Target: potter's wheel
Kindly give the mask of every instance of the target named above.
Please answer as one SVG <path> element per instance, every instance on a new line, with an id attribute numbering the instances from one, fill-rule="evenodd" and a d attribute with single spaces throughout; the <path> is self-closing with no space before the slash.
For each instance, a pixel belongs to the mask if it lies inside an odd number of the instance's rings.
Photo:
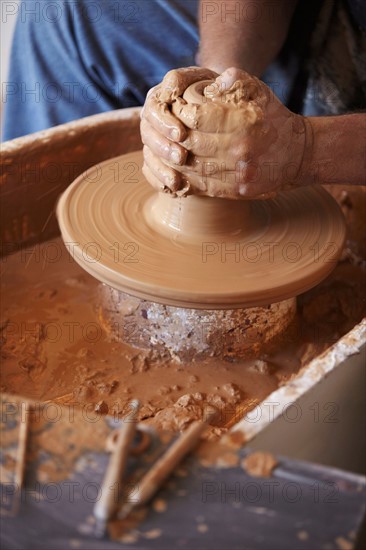
<path id="1" fill-rule="evenodd" d="M 345 229 L 342 213 L 334 200 L 322 187 L 302 188 L 278 194 L 276 198 L 267 200 L 240 201 L 193 196 L 177 198 L 155 191 L 142 174 L 142 152 L 134 152 L 101 163 L 80 176 L 66 191 L 58 204 L 57 212 L 64 242 L 68 244 L 76 261 L 93 276 L 114 288 L 143 299 L 185 308 L 218 309 L 246 307 L 271 304 L 297 295 L 316 285 L 332 271 L 339 256 L 344 241 Z"/>

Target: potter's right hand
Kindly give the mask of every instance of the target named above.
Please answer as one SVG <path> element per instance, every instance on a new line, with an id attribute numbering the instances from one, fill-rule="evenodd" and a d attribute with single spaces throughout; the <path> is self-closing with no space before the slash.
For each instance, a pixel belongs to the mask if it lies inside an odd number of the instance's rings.
<path id="1" fill-rule="evenodd" d="M 201 80 L 212 80 L 217 78 L 218 74 L 208 69 L 197 67 L 188 67 L 169 71 L 161 83 L 150 90 L 147 96 L 145 104 L 141 114 L 141 135 L 144 146 L 144 158 L 143 173 L 150 183 L 159 190 L 169 190 L 176 193 L 183 186 L 181 174 L 160 160 L 163 159 L 179 166 L 185 165 L 187 157 L 187 151 L 180 143 L 187 137 L 187 127 L 171 113 L 171 106 L 175 99 L 181 96 L 190 85 Z"/>

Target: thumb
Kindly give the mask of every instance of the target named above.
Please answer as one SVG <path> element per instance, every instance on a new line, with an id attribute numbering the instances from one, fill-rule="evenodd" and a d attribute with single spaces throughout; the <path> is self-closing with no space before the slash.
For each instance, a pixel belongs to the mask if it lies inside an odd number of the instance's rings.
<path id="1" fill-rule="evenodd" d="M 235 82 L 239 80 L 245 82 L 251 83 L 251 82 L 255 81 L 255 77 L 254 77 L 244 70 L 233 67 L 229 67 L 231 68 L 226 69 L 223 73 L 216 78 L 216 83 L 221 86 L 225 89 L 229 89 Z"/>
<path id="2" fill-rule="evenodd" d="M 185 90 L 193 83 L 203 80 L 213 80 L 219 75 L 212 70 L 198 67 L 187 67 L 185 68 L 177 69 L 169 71 L 165 76 L 160 86 L 160 101 L 168 103 L 172 103 L 176 98 L 182 96 Z"/>

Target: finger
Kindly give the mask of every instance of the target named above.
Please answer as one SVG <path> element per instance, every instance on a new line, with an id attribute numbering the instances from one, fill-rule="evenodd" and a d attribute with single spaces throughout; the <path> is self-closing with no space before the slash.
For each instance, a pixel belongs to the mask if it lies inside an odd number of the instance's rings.
<path id="1" fill-rule="evenodd" d="M 163 103 L 159 98 L 158 93 L 155 86 L 154 92 L 147 97 L 143 111 L 142 121 L 144 118 L 162 135 L 171 140 L 179 142 L 184 140 L 186 136 L 186 130 L 183 124 L 171 113 L 167 103 Z"/>
<path id="2" fill-rule="evenodd" d="M 149 184 L 155 189 L 160 192 L 164 191 L 166 189 L 163 182 L 158 178 L 155 175 L 150 169 L 148 165 L 144 162 L 143 166 L 142 167 L 142 172 Z M 170 191 L 169 188 L 168 191 Z"/>
<path id="3" fill-rule="evenodd" d="M 271 198 L 275 196 L 277 185 L 267 178 L 262 179 L 262 173 L 261 166 L 257 163 L 249 159 L 246 161 L 237 161 L 235 169 L 235 182 L 238 193 L 238 195 L 246 199 L 260 199 Z"/>
<path id="4" fill-rule="evenodd" d="M 267 102 L 273 92 L 259 79 L 242 70 L 232 68 L 225 71 L 217 78 L 214 85 L 206 87 L 204 90 L 204 95 L 208 97 L 229 101 L 233 101 L 234 96 L 237 102 L 250 102 L 255 101 L 259 103 Z"/>
<path id="5" fill-rule="evenodd" d="M 209 69 L 197 67 L 188 67 L 169 71 L 165 76 L 161 84 L 160 100 L 164 102 L 170 103 L 183 94 L 184 91 L 193 83 L 203 80 L 213 80 L 218 77 L 219 74 Z"/>
<path id="6" fill-rule="evenodd" d="M 174 142 L 159 134 L 147 120 L 143 119 L 140 124 L 141 136 L 143 144 L 149 146 L 149 147 L 155 155 L 171 162 L 177 165 L 183 165 L 185 162 L 188 154 L 185 148 L 179 144 Z"/>
<path id="7" fill-rule="evenodd" d="M 171 168 L 184 173 L 184 180 L 186 180 L 197 176 L 205 178 L 209 177 L 220 179 L 223 177 L 223 171 L 226 170 L 222 165 L 222 164 L 211 158 L 205 158 L 193 157 L 189 161 L 184 167 L 180 167 L 174 168 L 174 165 L 167 163 Z"/>
<path id="8" fill-rule="evenodd" d="M 181 174 L 166 164 L 165 164 L 157 157 L 156 157 L 149 148 L 150 147 L 144 146 L 143 151 L 144 162 L 147 166 L 151 172 L 162 184 L 163 188 L 167 187 L 173 192 L 178 191 L 181 187 Z"/>
<path id="9" fill-rule="evenodd" d="M 238 197 L 245 199 L 249 199 L 264 200 L 274 198 L 278 193 L 274 190 L 270 190 L 265 188 L 265 186 L 259 186 L 254 183 L 240 183 L 238 187 Z"/>
<path id="10" fill-rule="evenodd" d="M 142 119 L 145 115 L 145 111 L 146 107 L 153 96 L 157 94 L 158 92 L 159 85 L 157 85 L 148 90 L 147 94 L 146 95 L 145 101 L 140 112 L 140 119 Z"/>
<path id="11" fill-rule="evenodd" d="M 183 147 L 189 152 L 189 157 L 195 156 L 202 157 L 215 157 L 219 147 L 218 141 L 220 141 L 220 152 L 225 151 L 228 146 L 229 137 L 224 134 L 220 135 L 216 134 L 212 134 L 191 130 L 188 134 L 187 138 L 182 143 Z M 189 160 L 187 157 L 186 164 Z"/>
<path id="12" fill-rule="evenodd" d="M 254 77 L 244 70 L 233 67 L 227 69 L 216 78 L 215 81 L 219 86 L 220 88 L 225 89 L 229 89 L 235 82 L 239 80 L 247 83 L 256 80 L 256 77 Z"/>
<path id="13" fill-rule="evenodd" d="M 175 192 L 171 191 L 171 189 L 163 184 L 161 180 L 155 176 L 146 163 L 144 163 L 142 167 L 142 171 L 145 177 L 152 187 L 161 192 L 169 193 L 175 195 L 180 196 L 184 196 L 188 194 L 190 190 L 190 185 L 185 181 L 184 186 L 179 187 L 181 188 Z M 182 184 L 183 185 L 183 181 Z"/>

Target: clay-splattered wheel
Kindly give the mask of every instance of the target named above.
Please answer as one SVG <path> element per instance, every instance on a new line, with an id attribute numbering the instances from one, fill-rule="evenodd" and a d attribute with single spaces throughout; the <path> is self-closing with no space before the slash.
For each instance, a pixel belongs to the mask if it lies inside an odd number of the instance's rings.
<path id="1" fill-rule="evenodd" d="M 321 187 L 302 188 L 278 194 L 276 198 L 268 200 L 240 201 L 193 196 L 177 198 L 154 191 L 142 174 L 142 152 L 135 152 L 112 159 L 95 166 L 79 177 L 62 196 L 57 207 L 57 214 L 63 238 L 76 261 L 94 277 L 116 289 L 150 301 L 186 308 L 207 309 L 231 309 L 271 304 L 297 295 L 316 285 L 332 271 L 340 255 L 345 235 L 345 226 L 342 214 L 335 200 Z"/>

